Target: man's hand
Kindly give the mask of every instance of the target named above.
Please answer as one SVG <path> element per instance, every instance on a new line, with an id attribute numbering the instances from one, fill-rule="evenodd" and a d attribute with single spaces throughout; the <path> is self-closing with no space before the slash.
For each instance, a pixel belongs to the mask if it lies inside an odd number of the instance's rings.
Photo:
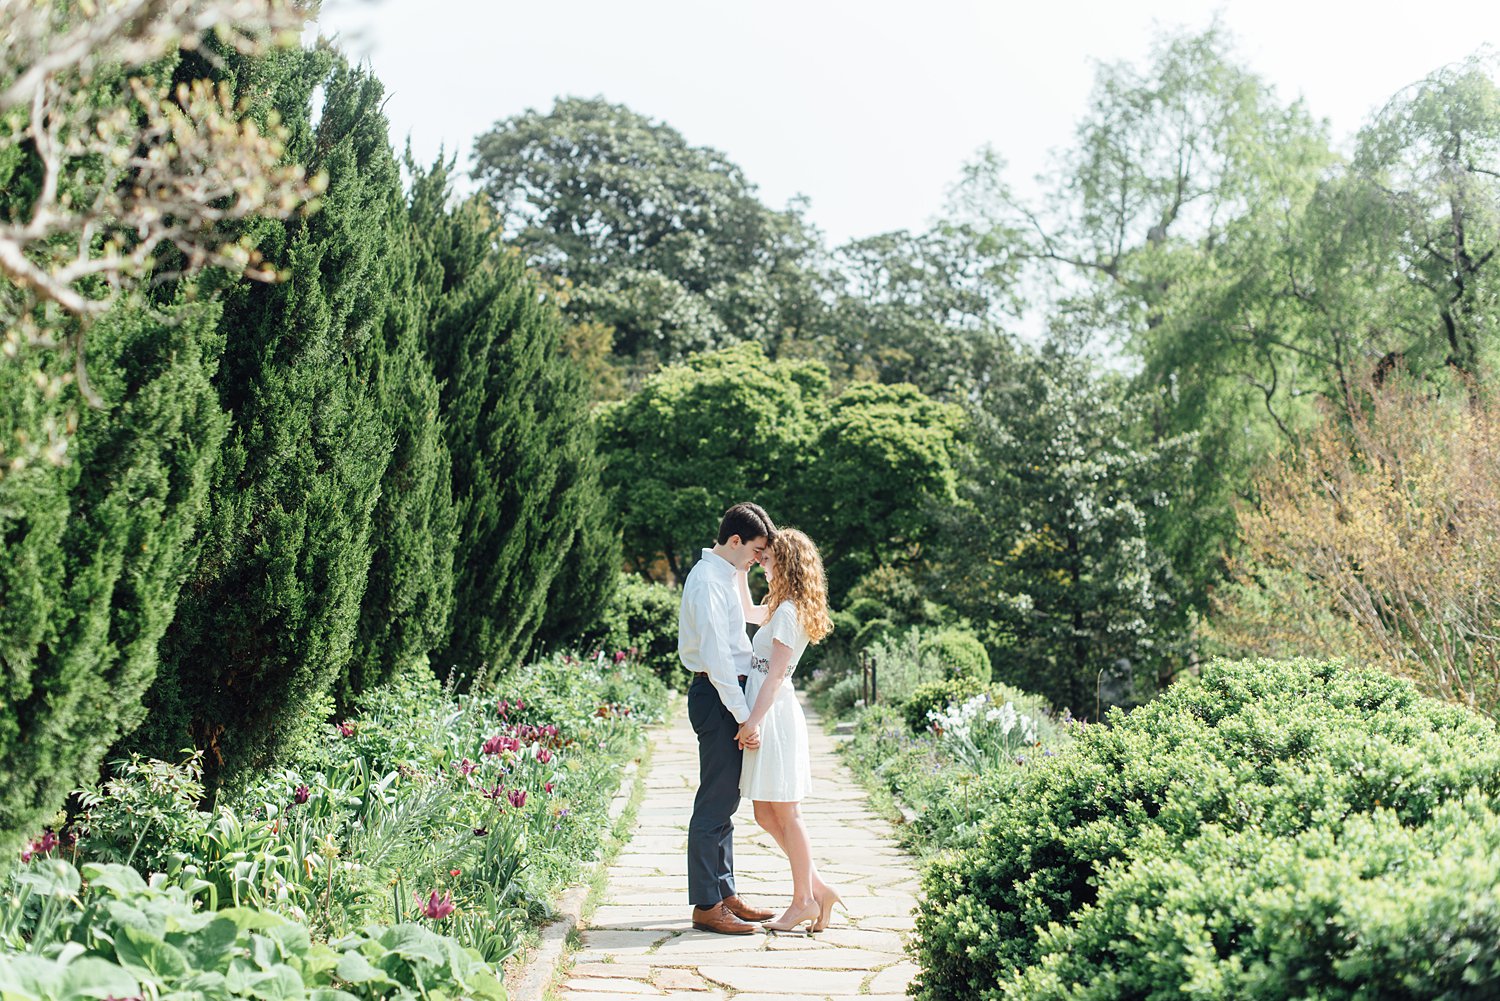
<path id="1" fill-rule="evenodd" d="M 736 743 L 742 750 L 759 748 L 761 741 L 759 725 L 753 725 L 747 722 L 741 725 L 736 735 Z"/>

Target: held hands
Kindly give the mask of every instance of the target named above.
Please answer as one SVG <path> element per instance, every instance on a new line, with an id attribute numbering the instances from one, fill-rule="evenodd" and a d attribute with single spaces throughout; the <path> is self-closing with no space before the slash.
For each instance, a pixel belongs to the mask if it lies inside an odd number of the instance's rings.
<path id="1" fill-rule="evenodd" d="M 760 728 L 758 724 L 747 722 L 741 725 L 736 735 L 736 742 L 741 750 L 758 749 L 761 743 Z"/>

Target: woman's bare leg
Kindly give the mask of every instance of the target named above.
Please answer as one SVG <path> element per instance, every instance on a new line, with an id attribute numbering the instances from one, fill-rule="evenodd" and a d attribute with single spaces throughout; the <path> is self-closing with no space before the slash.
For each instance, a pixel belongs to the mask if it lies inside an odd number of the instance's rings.
<path id="1" fill-rule="evenodd" d="M 768 802 L 768 806 L 778 822 L 783 836 L 780 840 L 790 863 L 793 882 L 793 900 L 777 923 L 785 924 L 819 908 L 815 884 L 816 872 L 812 857 L 811 844 L 800 814 L 800 805 L 796 802 Z"/>
<path id="2" fill-rule="evenodd" d="M 783 818 L 776 807 L 789 805 L 795 807 L 797 803 L 783 804 L 768 801 L 753 801 L 754 818 L 758 825 L 769 833 L 790 861 L 791 854 L 786 843 L 786 831 Z M 828 888 L 827 884 L 823 881 L 809 852 L 808 862 L 811 872 L 812 890 L 814 897 L 821 900 L 825 895 Z"/>

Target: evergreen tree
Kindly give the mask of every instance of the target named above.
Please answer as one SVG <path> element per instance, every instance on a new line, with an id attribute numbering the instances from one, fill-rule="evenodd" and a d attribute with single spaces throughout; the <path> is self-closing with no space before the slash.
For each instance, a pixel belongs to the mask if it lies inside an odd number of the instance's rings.
<path id="1" fill-rule="evenodd" d="M 71 353 L 41 346 L 45 341 L 74 344 L 75 322 L 45 308 L 7 331 L 0 361 L 0 847 L 36 830 L 60 809 L 69 790 L 93 778 L 109 746 L 141 722 L 141 696 L 156 674 L 158 643 L 174 614 L 181 585 L 196 552 L 195 531 L 206 509 L 209 479 L 227 425 L 210 382 L 221 350 L 215 304 L 186 302 L 197 289 L 161 288 L 152 303 L 129 295 L 86 331 L 86 367 L 98 406 L 88 405 L 77 386 Z M 24 145 L 0 157 L 0 218 L 29 219 L 43 188 L 41 161 Z M 101 70 L 88 85 L 92 109 L 111 109 L 130 102 L 121 74 Z M 98 182 L 69 165 L 56 196 L 88 205 L 74 185 Z M 21 291 L 0 280 L 0 297 L 10 300 Z M 174 56 L 155 67 L 170 74 Z"/>
<path id="2" fill-rule="evenodd" d="M 142 695 L 156 674 L 158 644 L 173 616 L 180 588 L 196 549 L 193 536 L 207 504 L 207 490 L 226 424 L 210 382 L 220 349 L 215 306 L 200 303 L 157 313 L 138 305 L 120 307 L 89 331 L 88 370 L 105 407 L 92 408 L 64 381 L 39 387 L 23 365 L 0 364 L 0 440 L 15 441 L 14 431 L 32 425 L 78 422 L 68 453 L 56 464 L 44 461 L 11 466 L 0 478 L 0 843 L 31 833 L 61 807 L 70 789 L 93 779 L 108 747 L 143 720 Z M 42 362 L 40 370 L 52 375 L 62 358 Z"/>
<path id="3" fill-rule="evenodd" d="M 386 207 L 399 178 L 379 109 L 380 85 L 324 49 L 231 63 L 234 92 L 262 102 L 261 112 L 277 112 L 292 132 L 287 156 L 327 175 L 327 193 L 318 212 L 286 223 L 263 224 L 258 242 L 267 260 L 285 271 L 286 280 L 274 285 L 239 283 L 226 290 L 223 329 L 231 334 L 216 384 L 222 405 L 234 418 L 216 474 L 203 556 L 189 579 L 177 620 L 163 645 L 163 669 L 152 695 L 154 749 L 170 754 L 188 740 L 205 751 L 210 789 L 232 771 L 261 761 L 315 720 L 322 701 L 349 664 L 372 556 L 372 517 L 393 445 L 369 380 L 383 340 L 383 316 L 393 283 L 384 261 L 394 242 Z M 324 90 L 324 112 L 315 125 L 310 118 L 313 91 Z"/>
<path id="4" fill-rule="evenodd" d="M 607 600 L 609 583 L 595 585 L 602 567 L 618 565 L 618 551 L 600 494 L 588 399 L 579 371 L 561 352 L 562 320 L 515 252 L 500 248 L 497 221 L 482 201 L 474 198 L 449 211 L 450 173 L 441 162 L 431 171 L 416 173 L 411 194 L 411 223 L 419 244 L 419 281 L 441 290 L 429 318 L 427 346 L 440 384 L 444 426 L 453 464 L 453 490 L 460 534 L 454 560 L 455 610 L 449 640 L 433 659 L 437 671 L 455 670 L 469 679 L 490 680 L 526 656 L 546 622 L 559 635 L 587 620 Z M 548 611 L 567 604 L 567 614 Z"/>
<path id="5" fill-rule="evenodd" d="M 385 260 L 393 273 L 391 299 L 387 305 L 381 350 L 375 354 L 370 380 L 381 413 L 393 433 L 394 447 L 373 515 L 373 552 L 354 653 L 339 689 L 341 701 L 425 661 L 428 654 L 446 640 L 453 603 L 453 556 L 458 534 L 453 500 L 451 460 L 443 434 L 438 387 L 423 346 L 428 312 L 442 289 L 432 287 L 430 268 L 426 288 L 419 285 L 417 258 L 404 195 L 396 188 L 390 197 L 392 243 Z"/>

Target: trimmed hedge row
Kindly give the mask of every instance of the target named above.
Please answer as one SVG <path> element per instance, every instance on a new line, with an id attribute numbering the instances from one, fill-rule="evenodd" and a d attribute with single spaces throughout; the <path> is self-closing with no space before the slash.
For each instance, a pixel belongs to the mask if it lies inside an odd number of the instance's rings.
<path id="1" fill-rule="evenodd" d="M 1148 706 L 1082 730 L 1071 749 L 1028 773 L 1014 795 L 992 805 L 976 839 L 931 866 L 924 879 L 926 903 L 917 919 L 921 998 L 1105 999 L 1182 997 L 1307 998 L 1475 998 L 1500 996 L 1500 736 L 1491 720 L 1419 696 L 1411 684 L 1377 673 L 1301 660 L 1213 663 L 1198 684 L 1179 685 Z"/>

